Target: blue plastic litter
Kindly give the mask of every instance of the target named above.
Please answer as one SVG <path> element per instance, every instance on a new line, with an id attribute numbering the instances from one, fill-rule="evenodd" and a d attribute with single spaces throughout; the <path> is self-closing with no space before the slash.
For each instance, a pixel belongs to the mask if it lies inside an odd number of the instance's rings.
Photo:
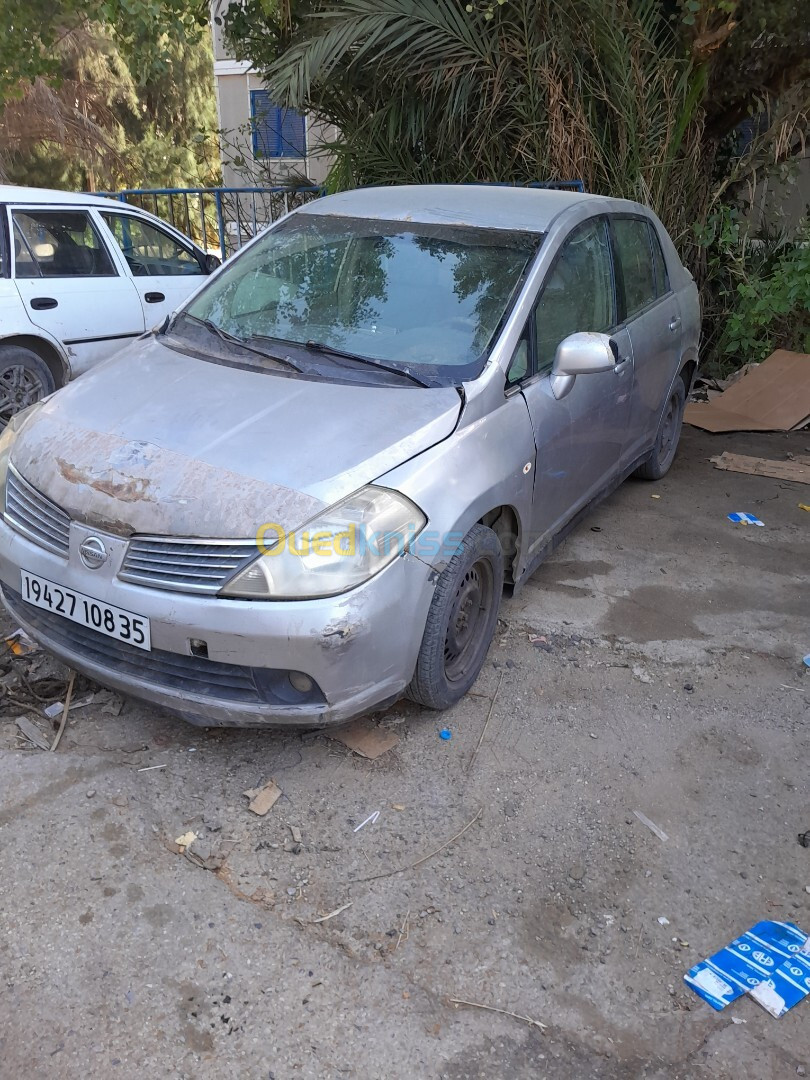
<path id="1" fill-rule="evenodd" d="M 443 728 L 439 733 L 440 738 L 446 741 L 452 739 L 452 732 L 447 728 Z"/>
<path id="2" fill-rule="evenodd" d="M 718 1011 L 746 993 L 753 997 L 775 1017 L 781 1016 L 810 993 L 810 938 L 794 924 L 763 920 L 717 953 L 696 965 L 684 976 L 684 980 L 694 992 Z"/>
<path id="3" fill-rule="evenodd" d="M 803 663 L 806 667 L 810 668 L 810 653 L 803 658 Z"/>
<path id="4" fill-rule="evenodd" d="M 738 523 L 749 524 L 757 526 L 764 526 L 764 522 L 753 515 L 748 513 L 737 512 L 727 514 L 729 520 L 734 523 Z"/>

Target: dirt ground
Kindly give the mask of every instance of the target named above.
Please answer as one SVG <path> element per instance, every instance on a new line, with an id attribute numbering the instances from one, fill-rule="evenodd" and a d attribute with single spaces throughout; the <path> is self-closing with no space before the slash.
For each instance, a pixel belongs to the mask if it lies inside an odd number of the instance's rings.
<path id="1" fill-rule="evenodd" d="M 376 761 L 363 760 L 324 735 L 197 729 L 147 706 L 99 701 L 74 711 L 56 754 L 43 752 L 22 741 L 7 697 L 0 726 L 0 1077 L 21 1078 L 386 1078 L 782 1078 L 810 1072 L 810 1001 L 776 1021 L 747 998 L 716 1014 L 681 982 L 688 968 L 764 917 L 791 921 L 810 932 L 810 853 L 796 839 L 810 824 L 808 708 L 810 685 L 800 659 L 809 652 L 810 514 L 798 508 L 810 493 L 799 485 L 717 471 L 706 460 L 725 449 L 776 457 L 810 450 L 810 434 L 711 436 L 686 428 L 677 465 L 658 485 L 631 481 L 592 514 L 516 598 L 504 602 L 499 632 L 473 694 L 442 716 L 401 703 L 375 719 L 400 742 Z M 273 777 L 284 795 L 263 819 L 249 813 L 243 792 Z M 766 527 L 733 526 L 729 511 L 755 512 Z M 199 835 L 187 854 L 178 853 L 174 840 L 189 829 Z M 460 1005 L 450 998 L 487 1005 L 545 1024 Z M 664 842 L 634 816 L 639 809 L 668 834 Z M 380 818 L 354 831 L 375 810 Z"/>

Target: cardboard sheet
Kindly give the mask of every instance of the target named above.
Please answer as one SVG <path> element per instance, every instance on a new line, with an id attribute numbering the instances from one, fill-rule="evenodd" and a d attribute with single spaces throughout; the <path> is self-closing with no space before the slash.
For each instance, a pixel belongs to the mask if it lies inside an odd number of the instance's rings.
<path id="1" fill-rule="evenodd" d="M 810 355 L 779 350 L 722 393 L 706 403 L 688 403 L 684 415 L 685 422 L 711 432 L 750 431 L 788 431 L 802 427 L 810 418 Z"/>

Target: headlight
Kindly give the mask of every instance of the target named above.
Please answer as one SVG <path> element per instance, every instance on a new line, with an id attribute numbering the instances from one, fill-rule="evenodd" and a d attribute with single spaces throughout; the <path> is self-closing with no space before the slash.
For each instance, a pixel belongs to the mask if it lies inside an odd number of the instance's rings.
<path id="1" fill-rule="evenodd" d="M 322 513 L 297 530 L 286 534 L 280 526 L 267 522 L 258 530 L 257 539 L 262 555 L 234 577 L 220 592 L 219 596 L 261 599 L 299 599 L 331 596 L 342 593 L 366 581 L 407 550 L 426 523 L 425 515 L 404 496 L 383 487 L 367 486 Z"/>
<path id="2" fill-rule="evenodd" d="M 0 513 L 5 505 L 5 489 L 10 452 L 24 421 L 40 408 L 44 402 L 40 400 L 12 416 L 5 428 L 0 435 Z"/>

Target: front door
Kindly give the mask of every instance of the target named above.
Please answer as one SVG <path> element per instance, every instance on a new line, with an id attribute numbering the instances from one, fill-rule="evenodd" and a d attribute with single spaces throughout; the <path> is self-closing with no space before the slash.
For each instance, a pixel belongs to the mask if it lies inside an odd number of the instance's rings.
<path id="1" fill-rule="evenodd" d="M 168 232 L 130 212 L 102 211 L 100 216 L 104 224 L 111 232 L 124 257 L 143 305 L 147 329 L 159 325 L 167 314 L 175 310 L 200 283 L 205 273 L 190 245 L 186 246 Z"/>
<path id="2" fill-rule="evenodd" d="M 521 389 L 531 417 L 537 452 L 535 472 L 532 532 L 529 555 L 544 546 L 563 525 L 610 483 L 623 465 L 633 383 L 633 362 L 629 337 L 624 327 L 617 327 L 616 293 L 606 220 L 602 217 L 588 220 L 572 229 L 550 270 L 529 321 L 523 348 L 528 348 L 529 361 Z M 567 336 L 578 331 L 610 332 L 620 357 L 615 370 L 578 376 L 570 392 L 558 401 L 551 390 L 551 370 L 557 346 Z"/>
<path id="3" fill-rule="evenodd" d="M 70 359 L 72 376 L 79 374 L 96 362 L 113 354 L 144 330 L 144 318 L 138 295 L 130 279 L 120 274 L 87 209 L 65 207 L 60 209 L 20 208 L 11 211 L 14 254 L 13 273 L 16 286 L 30 321 L 63 342 Z"/>

